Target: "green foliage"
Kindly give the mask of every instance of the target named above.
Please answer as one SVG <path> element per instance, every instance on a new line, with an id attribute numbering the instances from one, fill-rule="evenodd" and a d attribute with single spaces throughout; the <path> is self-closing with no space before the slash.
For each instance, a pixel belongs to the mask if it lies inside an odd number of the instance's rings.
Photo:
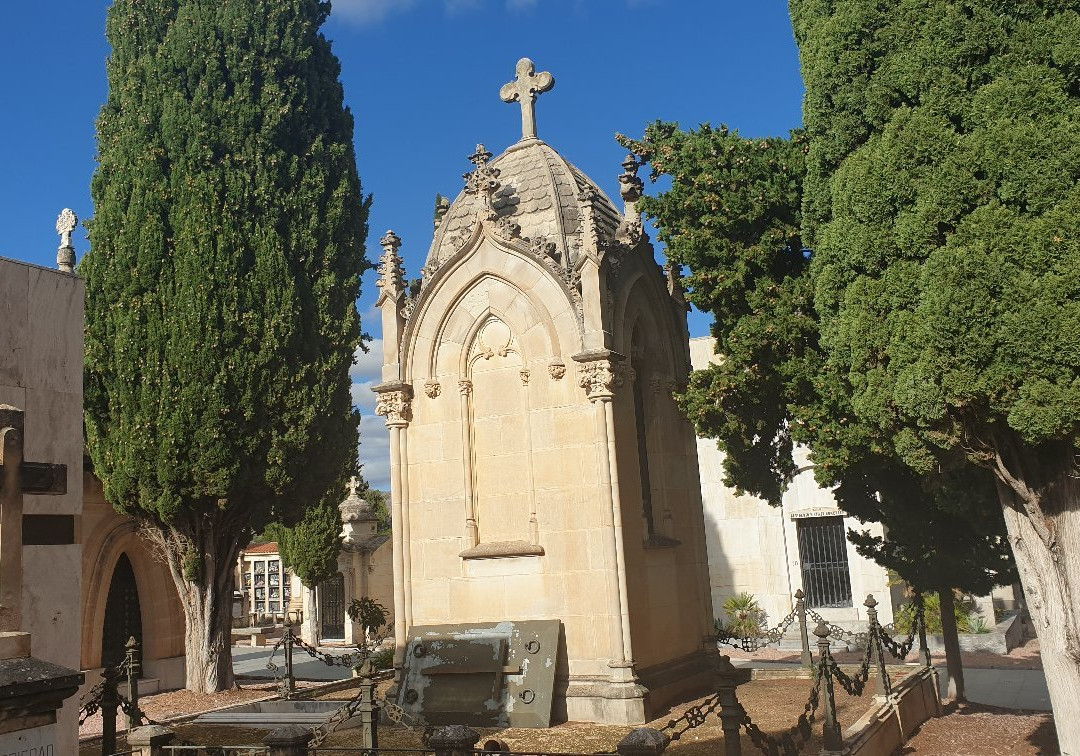
<path id="1" fill-rule="evenodd" d="M 1080 34 L 1080 16 L 1074 3 L 979 0 L 870 4 L 849 0 L 793 0 L 791 8 L 806 81 L 805 124 L 810 140 L 802 232 L 814 250 L 812 268 L 827 369 L 862 420 L 880 430 L 881 443 L 919 472 L 953 464 L 961 457 L 1008 472 L 1002 479 L 1034 503 L 1073 469 L 1080 432 L 1080 220 Z"/>
<path id="2" fill-rule="evenodd" d="M 368 489 L 363 497 L 372 505 L 377 518 L 377 533 L 382 534 L 390 533 L 392 528 L 390 508 L 391 502 L 389 493 L 384 491 L 373 489 Z"/>
<path id="3" fill-rule="evenodd" d="M 387 625 L 388 612 L 387 608 L 373 599 L 365 596 L 358 599 L 353 599 L 346 611 L 349 617 L 355 622 L 359 622 L 363 628 L 365 636 L 369 633 L 374 633 Z"/>
<path id="4" fill-rule="evenodd" d="M 337 574 L 337 561 L 341 544 L 340 532 L 342 528 L 340 513 L 333 499 L 338 497 L 330 497 L 305 511 L 301 520 L 292 527 L 287 527 L 279 523 L 271 523 L 266 530 L 267 535 L 277 541 L 283 564 L 297 576 L 305 586 L 313 587 Z"/>
<path id="5" fill-rule="evenodd" d="M 393 665 L 394 652 L 394 648 L 382 648 L 371 654 L 370 659 L 375 669 L 384 670 L 391 669 Z"/>
<path id="6" fill-rule="evenodd" d="M 954 594 L 954 613 L 958 632 L 966 633 L 987 633 L 989 629 L 976 604 L 970 596 Z M 936 593 L 924 594 L 924 615 L 928 633 L 941 634 L 942 630 L 940 596 Z M 894 615 L 894 625 L 901 636 L 910 633 L 915 616 L 915 606 L 913 602 L 899 606 Z"/>
<path id="7" fill-rule="evenodd" d="M 91 249 L 78 268 L 87 286 L 85 406 L 88 447 L 111 504 L 165 530 L 209 542 L 208 526 L 220 549 L 238 548 L 269 520 L 295 521 L 304 502 L 320 501 L 354 463 L 358 417 L 352 406 L 348 372 L 362 337 L 356 306 L 360 274 L 368 268 L 364 246 L 367 212 L 355 166 L 352 116 L 344 106 L 337 61 L 320 30 L 330 6 L 316 0 L 197 2 L 193 0 L 114 0 L 107 20 L 109 97 L 98 119 L 98 167 L 91 185 L 96 217 L 88 224 Z"/>
<path id="8" fill-rule="evenodd" d="M 694 373 L 680 403 L 700 435 L 715 438 L 724 456 L 725 483 L 778 505 L 797 467 L 793 454 L 797 443 L 809 447 L 817 481 L 833 489 L 842 509 L 864 522 L 883 522 L 889 534 L 888 542 L 865 533 L 849 534 L 862 553 L 899 572 L 910 584 L 932 591 L 943 578 L 966 590 L 982 592 L 1013 575 L 995 491 L 990 476 L 968 469 L 916 473 L 905 466 L 876 425 L 862 422 L 846 394 L 843 376 L 828 372 L 814 302 L 813 258 L 801 243 L 805 137 L 794 131 L 789 139 L 746 139 L 725 127 L 683 132 L 674 124 L 650 124 L 642 140 L 619 140 L 652 164 L 652 178 L 671 176 L 671 190 L 642 200 L 642 209 L 656 221 L 670 260 L 690 266 L 688 299 L 715 317 L 712 329 L 721 359 Z"/>
<path id="9" fill-rule="evenodd" d="M 753 594 L 742 592 L 727 598 L 722 607 L 727 615 L 725 620 L 717 619 L 715 622 L 718 635 L 729 637 L 750 638 L 760 637 L 764 633 L 766 622 L 766 613 L 760 607 Z"/>

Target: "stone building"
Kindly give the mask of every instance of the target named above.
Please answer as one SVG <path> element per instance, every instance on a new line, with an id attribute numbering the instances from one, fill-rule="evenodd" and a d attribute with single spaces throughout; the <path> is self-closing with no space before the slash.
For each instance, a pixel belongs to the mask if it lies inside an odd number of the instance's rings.
<path id="1" fill-rule="evenodd" d="M 534 102 L 554 81 L 525 58 L 500 96 L 521 104 L 522 138 L 495 158 L 479 144 L 460 196 L 441 210 L 421 280 L 405 285 L 397 235 L 384 235 L 379 298 L 383 327 L 384 363 L 376 410 L 389 425 L 398 666 L 408 628 L 418 625 L 558 618 L 564 630 L 556 673 L 554 714 L 574 720 L 640 723 L 672 701 L 708 686 L 711 674 L 703 641 L 713 625 L 694 433 L 670 396 L 690 372 L 686 312 L 678 269 L 660 269 L 636 208 L 643 187 L 632 155 L 619 178 L 624 206 L 620 210 L 591 180 L 536 135 Z"/>
<path id="2" fill-rule="evenodd" d="M 82 280 L 68 271 L 51 270 L 0 257 L 0 577 L 0 664 L 4 686 L 0 716 L 0 753 L 17 752 L 28 747 L 46 748 L 55 753 L 76 753 L 79 699 L 69 693 L 54 722 L 37 721 L 33 736 L 10 732 L 26 727 L 16 719 L 35 719 L 33 701 L 12 712 L 20 697 L 15 674 L 40 674 L 46 680 L 57 676 L 49 668 L 33 669 L 40 661 L 72 672 L 83 668 L 80 639 L 84 620 L 80 516 L 83 510 L 83 453 L 82 408 L 84 288 Z M 50 480 L 27 480 L 26 463 L 37 463 L 39 468 L 50 468 Z M 74 215 L 60 217 L 64 229 L 74 228 Z M 36 741 L 19 741 L 18 737 L 35 737 Z"/>
<path id="3" fill-rule="evenodd" d="M 881 621 L 888 624 L 893 618 L 893 605 L 886 569 L 859 554 L 845 537 L 847 529 L 868 530 L 875 535 L 883 534 L 880 523 L 862 524 L 842 513 L 830 492 L 816 484 L 810 464 L 802 464 L 778 508 L 749 495 L 738 496 L 723 483 L 722 455 L 713 439 L 701 438 L 697 440 L 709 557 L 709 568 L 713 610 L 718 618 L 724 617 L 722 607 L 727 598 L 742 592 L 751 593 L 767 613 L 770 627 L 790 612 L 794 605 L 793 593 L 801 587 L 807 595 L 808 605 L 832 623 L 855 628 L 866 620 L 863 600 L 872 592 L 879 602 L 878 610 Z M 690 352 L 694 369 L 702 369 L 717 357 L 712 336 L 690 339 Z"/>

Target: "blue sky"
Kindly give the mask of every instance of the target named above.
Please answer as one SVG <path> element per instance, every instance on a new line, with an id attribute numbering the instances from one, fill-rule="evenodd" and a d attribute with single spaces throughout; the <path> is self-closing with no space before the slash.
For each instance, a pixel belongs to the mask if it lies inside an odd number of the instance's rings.
<path id="1" fill-rule="evenodd" d="M 374 195 L 368 249 L 373 260 L 379 255 L 378 238 L 390 227 L 400 234 L 409 275 L 416 276 L 430 244 L 434 195 L 457 196 L 469 154 L 480 141 L 497 155 L 520 136 L 519 108 L 500 101 L 498 87 L 513 78 L 516 60 L 526 55 L 555 76 L 555 89 L 541 96 L 537 106 L 538 134 L 617 199 L 619 164 L 625 153 L 614 141 L 616 131 L 638 137 L 651 120 L 673 120 L 688 128 L 704 122 L 725 123 L 750 136 L 781 135 L 801 123 L 802 83 L 786 3 L 776 0 L 335 0 L 325 31 L 341 61 L 346 100 L 355 115 L 358 168 L 366 191 Z M 53 225 L 61 208 L 70 206 L 82 219 L 93 215 L 88 186 L 95 166 L 94 121 L 106 96 L 104 20 L 109 0 L 41 0 L 5 4 L 0 40 L 0 78 L 5 103 L 0 132 L 0 255 L 53 267 L 58 241 Z M 354 396 L 363 414 L 361 456 L 367 477 L 377 487 L 388 487 L 387 442 L 381 419 L 372 415 L 374 400 L 368 388 L 379 380 L 380 342 L 354 367 Z M 359 304 L 367 331 L 377 340 L 380 326 L 372 310 L 376 291 L 371 273 L 364 280 Z M 708 318 L 695 312 L 690 319 L 693 335 L 707 334 Z M 81 230 L 75 236 L 80 259 L 88 246 Z"/>

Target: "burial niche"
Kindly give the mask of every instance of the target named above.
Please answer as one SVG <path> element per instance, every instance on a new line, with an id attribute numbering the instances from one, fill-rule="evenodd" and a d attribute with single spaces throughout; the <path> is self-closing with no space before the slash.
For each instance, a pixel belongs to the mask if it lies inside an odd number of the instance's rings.
<path id="1" fill-rule="evenodd" d="M 114 667 L 124 661 L 126 651 L 125 644 L 130 637 L 134 637 L 142 648 L 142 627 L 140 602 L 134 571 L 126 553 L 122 553 L 115 566 L 107 598 L 103 627 L 101 663 L 103 667 Z"/>
<path id="2" fill-rule="evenodd" d="M 474 516 L 479 544 L 510 544 L 526 545 L 535 542 L 529 419 L 527 387 L 530 378 L 516 340 L 509 326 L 492 314 L 479 326 L 468 353 L 467 378 L 462 381 L 463 391 L 467 396 L 467 414 L 464 420 L 469 427 L 470 453 L 466 463 L 471 466 Z"/>

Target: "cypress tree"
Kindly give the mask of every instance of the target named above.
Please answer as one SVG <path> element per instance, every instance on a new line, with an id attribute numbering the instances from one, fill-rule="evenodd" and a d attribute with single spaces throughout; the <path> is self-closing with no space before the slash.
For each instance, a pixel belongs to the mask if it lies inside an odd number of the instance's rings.
<path id="1" fill-rule="evenodd" d="M 1080 753 L 1080 438 L 1080 141 L 1080 17 L 1074 1 L 916 0 L 877 4 L 848 0 L 792 0 L 791 10 L 806 86 L 804 121 L 810 140 L 802 233 L 815 252 L 812 269 L 827 371 L 862 422 L 879 429 L 883 442 L 914 471 L 932 471 L 964 460 L 992 472 L 1016 563 L 1038 634 L 1062 753 Z"/>
<path id="2" fill-rule="evenodd" d="M 145 523 L 167 561 L 186 615 L 187 687 L 195 691 L 218 691 L 232 685 L 229 627 L 235 560 L 250 536 L 272 520 L 295 521 L 303 507 L 342 487 L 356 455 L 358 417 L 351 403 L 349 369 L 362 336 L 356 305 L 360 274 L 369 266 L 365 253 L 367 207 L 355 166 L 352 116 L 344 106 L 338 62 L 320 31 L 330 4 L 313 0 L 114 0 L 107 17 L 109 95 L 97 123 L 99 165 L 91 185 L 96 214 L 89 226 L 91 249 L 79 267 L 87 286 L 85 399 L 87 439 L 91 456 L 111 505 Z"/>
<path id="3" fill-rule="evenodd" d="M 988 506 L 996 497 L 989 474 L 967 467 L 942 472 L 916 472 L 903 464 L 874 425 L 861 422 L 839 389 L 842 377 L 828 374 L 813 302 L 812 253 L 801 245 L 801 215 L 807 139 L 798 131 L 785 138 L 748 139 L 724 127 L 682 132 L 675 123 L 651 124 L 640 142 L 620 137 L 620 142 L 650 162 L 654 181 L 662 174 L 671 177 L 671 190 L 641 200 L 642 211 L 654 219 L 670 260 L 690 266 L 688 300 L 715 318 L 711 330 L 722 360 L 692 373 L 689 387 L 678 401 L 700 435 L 718 440 L 727 484 L 779 506 L 785 489 L 797 471 L 796 445 L 808 447 L 816 481 L 833 491 L 839 507 L 862 522 L 882 522 L 889 540 L 849 530 L 848 536 L 860 553 L 893 570 L 917 590 L 940 593 L 943 606 L 951 606 L 954 589 L 981 594 L 1014 578 L 1000 514 Z M 957 629 L 950 609 L 942 614 L 952 695 L 965 697 Z"/>

